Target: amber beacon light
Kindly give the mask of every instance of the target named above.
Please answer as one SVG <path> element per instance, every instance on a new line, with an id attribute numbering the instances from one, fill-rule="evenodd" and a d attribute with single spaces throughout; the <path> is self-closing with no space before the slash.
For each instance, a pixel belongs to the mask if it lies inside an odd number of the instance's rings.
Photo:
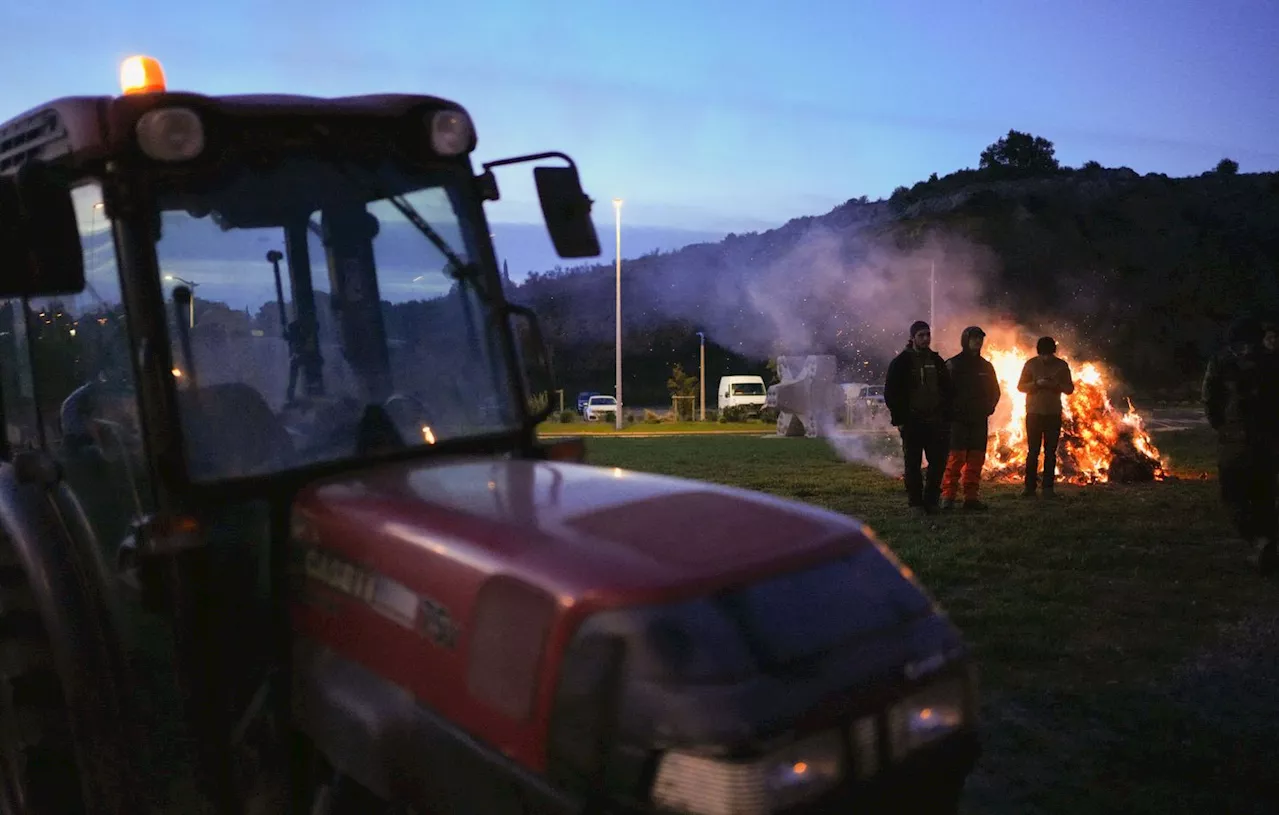
<path id="1" fill-rule="evenodd" d="M 139 55 L 130 57 L 122 62 L 120 70 L 120 81 L 122 90 L 125 95 L 162 92 L 166 90 L 164 73 L 160 63 L 154 58 Z"/>

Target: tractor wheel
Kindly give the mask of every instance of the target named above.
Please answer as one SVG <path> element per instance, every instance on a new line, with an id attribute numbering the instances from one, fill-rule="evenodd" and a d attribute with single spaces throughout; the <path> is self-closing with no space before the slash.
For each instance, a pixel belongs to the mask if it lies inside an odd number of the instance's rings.
<path id="1" fill-rule="evenodd" d="M 0 815 L 27 813 L 83 813 L 80 778 L 70 729 L 69 714 L 49 641 L 34 601 L 33 591 L 22 566 L 7 540 L 0 536 Z"/>

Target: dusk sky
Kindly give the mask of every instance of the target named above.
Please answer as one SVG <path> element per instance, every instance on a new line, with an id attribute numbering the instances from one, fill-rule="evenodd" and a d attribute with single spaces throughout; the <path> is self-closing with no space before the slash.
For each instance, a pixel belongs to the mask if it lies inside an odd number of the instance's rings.
<path id="1" fill-rule="evenodd" d="M 480 161 L 556 148 L 573 155 L 605 221 L 612 196 L 625 198 L 624 223 L 722 232 L 766 229 L 798 216 L 822 214 L 852 196 L 886 197 L 894 187 L 975 164 L 982 148 L 1013 127 L 1054 140 L 1062 163 L 1077 166 L 1087 160 L 1174 175 L 1199 174 L 1227 155 L 1246 171 L 1277 170 L 1277 9 L 1262 0 L 1161 0 L 1049 2 L 855 2 L 822 4 L 743 1 L 454 3 L 366 0 L 356 3 L 227 0 L 212 4 L 66 0 L 56 4 L 6 2 L 0 20 L 11 41 L 0 53 L 0 120 L 58 95 L 116 94 L 118 62 L 134 52 L 158 57 L 172 87 L 209 93 L 282 92 L 332 96 L 386 91 L 431 93 L 460 101 L 478 122 Z M 538 220 L 528 168 L 502 171 L 503 201 L 489 210 L 496 221 Z"/>

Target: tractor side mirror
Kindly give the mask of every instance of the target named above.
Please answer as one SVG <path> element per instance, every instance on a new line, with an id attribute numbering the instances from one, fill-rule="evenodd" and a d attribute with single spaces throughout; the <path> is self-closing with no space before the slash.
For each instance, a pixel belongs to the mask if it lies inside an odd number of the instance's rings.
<path id="1" fill-rule="evenodd" d="M 510 304 L 506 307 L 508 320 L 513 335 L 526 405 L 526 414 L 536 423 L 548 417 L 553 410 L 552 399 L 554 384 L 549 351 L 534 313 L 525 307 Z"/>
<path id="2" fill-rule="evenodd" d="M 79 231 L 69 186 L 59 172 L 42 163 L 35 162 L 24 165 L 14 176 L 0 177 L 0 298 L 42 296 L 80 293 L 85 287 L 85 273 Z"/>
<path id="3" fill-rule="evenodd" d="M 563 258 L 595 257 L 600 254 L 600 247 L 595 228 L 590 216 L 592 201 L 582 189 L 576 168 L 572 166 L 543 166 L 534 168 L 534 177 L 544 218 L 557 253 Z"/>

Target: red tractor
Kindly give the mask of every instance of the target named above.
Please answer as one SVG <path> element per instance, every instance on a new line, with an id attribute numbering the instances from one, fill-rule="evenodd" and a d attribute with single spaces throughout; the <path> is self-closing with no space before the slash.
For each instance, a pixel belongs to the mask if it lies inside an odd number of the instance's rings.
<path id="1" fill-rule="evenodd" d="M 973 668 L 961 637 L 904 566 L 857 521 L 803 504 L 696 482 L 583 465 L 581 444 L 540 444 L 535 427 L 550 411 L 551 377 L 533 314 L 507 301 L 482 204 L 499 197 L 493 166 L 557 158 L 533 171 L 547 227 L 562 257 L 599 254 L 588 198 L 568 157 L 551 152 L 472 167 L 476 137 L 466 110 L 439 97 L 399 95 L 328 99 L 288 96 L 208 96 L 168 91 L 156 62 L 137 57 L 124 64 L 122 96 L 60 98 L 0 125 L 0 636 L 0 813 L 281 812 L 316 813 L 763 813 L 952 811 L 977 753 Z"/>

